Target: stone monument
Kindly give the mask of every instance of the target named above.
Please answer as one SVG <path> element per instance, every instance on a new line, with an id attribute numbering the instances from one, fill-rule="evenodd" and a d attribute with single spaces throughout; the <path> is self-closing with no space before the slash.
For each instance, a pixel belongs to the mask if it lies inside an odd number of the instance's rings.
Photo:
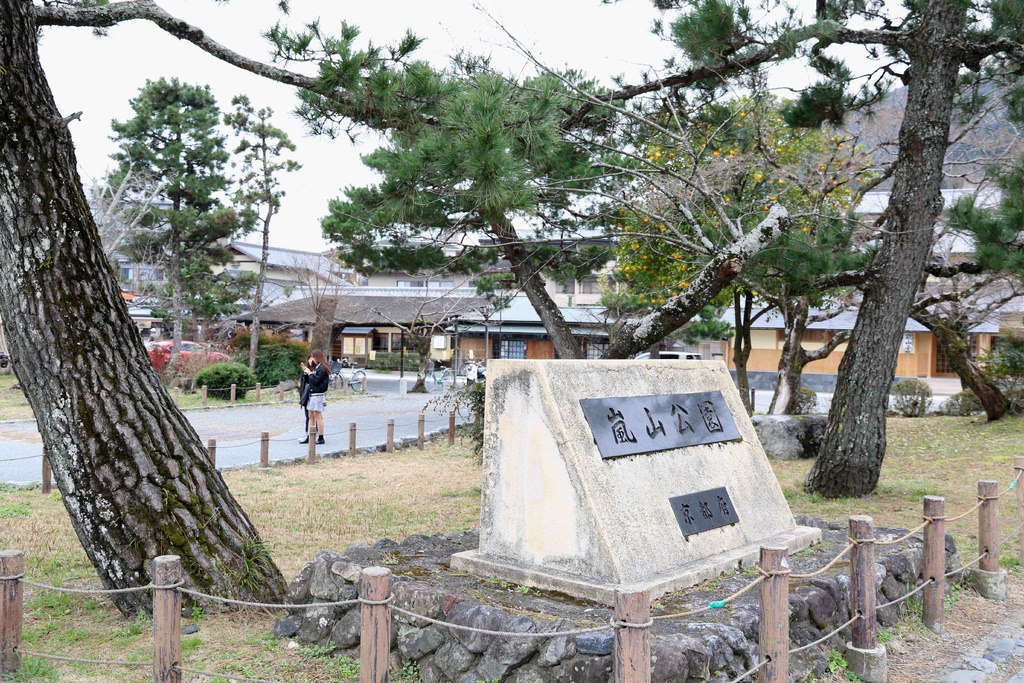
<path id="1" fill-rule="evenodd" d="M 786 545 L 793 553 L 820 541 L 820 530 L 797 526 L 725 365 L 719 361 L 528 361 L 500 360 L 489 363 L 484 430 L 484 480 L 479 550 L 452 555 L 451 568 L 610 604 L 616 591 L 650 590 L 652 597 L 693 585 L 737 567 L 754 566 L 761 545 Z"/>

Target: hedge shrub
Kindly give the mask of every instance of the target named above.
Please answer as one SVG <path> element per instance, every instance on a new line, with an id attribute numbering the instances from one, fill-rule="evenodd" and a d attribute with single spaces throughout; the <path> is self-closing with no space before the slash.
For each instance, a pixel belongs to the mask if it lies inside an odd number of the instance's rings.
<path id="1" fill-rule="evenodd" d="M 926 414 L 931 405 L 932 391 L 930 385 L 920 379 L 912 378 L 897 382 L 893 386 L 891 392 L 894 410 L 905 417 L 920 417 Z"/>
<path id="2" fill-rule="evenodd" d="M 817 408 L 817 395 L 814 390 L 806 387 L 800 387 L 796 402 L 796 410 L 795 414 L 811 414 L 816 412 Z"/>
<path id="3" fill-rule="evenodd" d="M 248 388 L 254 387 L 258 380 L 256 374 L 243 364 L 231 362 L 222 362 L 210 366 L 201 370 L 196 374 L 195 381 L 197 387 L 207 386 L 210 396 L 227 400 L 230 399 L 230 388 L 231 384 L 236 384 L 236 400 L 244 399 Z"/>
<path id="4" fill-rule="evenodd" d="M 300 379 L 301 374 L 300 364 L 308 359 L 310 350 L 308 343 L 291 339 L 283 335 L 276 335 L 263 332 L 259 338 L 255 368 L 257 380 L 264 386 L 272 386 L 284 381 Z M 228 345 L 235 351 L 235 359 L 247 366 L 249 345 L 251 336 L 249 332 L 244 332 L 234 336 Z"/>
<path id="5" fill-rule="evenodd" d="M 941 410 L 942 414 L 950 416 L 967 416 L 976 414 L 984 411 L 984 408 L 974 392 L 970 390 L 964 390 L 948 397 Z"/>

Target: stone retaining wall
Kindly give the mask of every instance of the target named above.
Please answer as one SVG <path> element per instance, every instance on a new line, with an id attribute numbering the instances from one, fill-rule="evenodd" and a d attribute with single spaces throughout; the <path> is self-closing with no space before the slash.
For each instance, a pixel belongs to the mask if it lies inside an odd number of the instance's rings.
<path id="1" fill-rule="evenodd" d="M 393 612 L 392 629 L 393 663 L 416 662 L 422 681 L 469 683 L 498 680 L 525 683 L 564 681 L 584 683 L 611 681 L 613 630 L 552 638 L 497 637 L 453 630 Z M 687 619 L 659 621 L 652 630 L 652 681 L 660 682 L 728 681 L 758 661 L 759 609 L 756 590 L 742 597 L 742 603 Z M 393 587 L 395 605 L 425 616 L 454 624 L 512 632 L 540 632 L 576 629 L 579 625 L 560 618 L 535 618 L 490 606 L 470 596 L 396 574 Z M 791 581 L 790 630 L 793 647 L 812 642 L 850 618 L 848 564 L 842 563 L 833 573 L 803 582 Z M 277 620 L 274 634 L 323 647 L 334 647 L 337 654 L 358 657 L 360 613 L 358 605 L 351 608 L 327 607 L 298 611 Z M 299 572 L 288 588 L 287 601 L 296 604 L 357 598 L 362 568 L 358 558 L 323 550 Z M 880 547 L 875 570 L 879 603 L 897 599 L 920 583 L 924 561 L 920 537 L 893 549 Z M 845 651 L 849 629 L 826 644 L 791 658 L 792 680 L 799 682 L 826 672 L 828 648 Z M 847 524 L 826 524 L 817 519 L 800 517 L 798 523 L 822 528 L 829 547 L 821 550 L 819 568 L 845 545 Z M 421 551 L 431 538 L 417 534 L 401 544 L 388 542 L 388 552 Z M 905 611 L 905 603 L 880 610 L 877 617 L 882 626 L 894 624 Z M 476 536 L 470 532 L 457 532 L 446 537 L 434 536 L 437 542 L 474 543 Z M 947 535 L 947 571 L 957 566 L 959 554 Z M 607 622 L 608 611 L 595 604 L 592 626 Z M 900 530 L 878 529 L 877 538 L 896 537 Z M 742 586 L 755 576 L 737 576 L 735 586 Z M 369 547 L 359 543 L 349 555 L 356 556 Z"/>

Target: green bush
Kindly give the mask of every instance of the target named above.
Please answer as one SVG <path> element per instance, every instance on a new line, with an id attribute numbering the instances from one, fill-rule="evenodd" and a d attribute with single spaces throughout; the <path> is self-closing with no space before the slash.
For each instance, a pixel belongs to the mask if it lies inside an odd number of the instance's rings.
<path id="1" fill-rule="evenodd" d="M 230 399 L 230 388 L 231 384 L 236 384 L 236 399 L 240 400 L 245 397 L 247 388 L 254 387 L 258 380 L 254 372 L 245 365 L 231 362 L 222 362 L 210 366 L 201 370 L 196 374 L 195 381 L 197 387 L 207 386 L 210 396 L 223 399 Z"/>
<path id="2" fill-rule="evenodd" d="M 967 416 L 983 412 L 984 408 L 974 392 L 970 390 L 964 390 L 948 397 L 942 409 L 942 414 L 950 416 Z"/>
<path id="3" fill-rule="evenodd" d="M 309 355 L 309 347 L 308 343 L 291 339 L 282 335 L 275 335 L 264 332 L 259 337 L 255 370 L 257 381 L 264 386 L 272 386 L 284 381 L 297 380 L 301 374 L 300 364 L 306 361 Z M 233 337 L 229 345 L 234 351 L 236 359 L 247 366 L 250 337 L 250 332 L 244 332 Z"/>
<path id="4" fill-rule="evenodd" d="M 816 412 L 817 408 L 817 395 L 814 390 L 806 387 L 800 387 L 796 402 L 796 414 L 810 414 Z"/>
<path id="5" fill-rule="evenodd" d="M 926 414 L 931 404 L 932 390 L 929 384 L 919 379 L 912 378 L 897 382 L 893 386 L 891 392 L 894 410 L 905 417 L 920 417 Z"/>
<path id="6" fill-rule="evenodd" d="M 401 366 L 401 357 L 400 353 L 383 352 L 379 351 L 375 353 L 375 359 L 367 364 L 374 369 L 383 370 L 398 370 Z M 407 371 L 411 367 L 418 367 L 418 360 L 414 360 L 414 357 L 407 353 L 406 358 L 406 367 Z"/>

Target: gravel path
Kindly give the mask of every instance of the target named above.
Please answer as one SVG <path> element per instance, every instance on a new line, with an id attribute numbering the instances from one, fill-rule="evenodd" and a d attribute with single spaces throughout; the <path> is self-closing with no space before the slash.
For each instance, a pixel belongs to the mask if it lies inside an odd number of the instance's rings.
<path id="1" fill-rule="evenodd" d="M 268 430 L 271 440 L 269 454 L 271 461 L 306 457 L 308 446 L 297 443 L 303 437 L 304 415 L 296 403 L 282 405 L 186 410 L 185 414 L 203 440 L 217 439 L 217 468 L 237 467 L 259 462 L 259 432 Z M 347 451 L 349 422 L 357 422 L 357 447 L 373 446 L 385 442 L 387 419 L 392 418 L 396 420 L 395 440 L 417 436 L 417 415 L 425 413 L 425 432 L 448 426 L 448 415 L 423 410 L 428 397 L 422 395 L 390 396 L 370 396 L 329 400 L 325 412 L 325 444 L 317 449 L 318 453 L 325 454 Z M 41 454 L 41 440 L 33 420 L 0 424 L 0 483 L 23 484 L 41 481 L 41 462 L 36 456 L 25 460 L 13 460 Z"/>

